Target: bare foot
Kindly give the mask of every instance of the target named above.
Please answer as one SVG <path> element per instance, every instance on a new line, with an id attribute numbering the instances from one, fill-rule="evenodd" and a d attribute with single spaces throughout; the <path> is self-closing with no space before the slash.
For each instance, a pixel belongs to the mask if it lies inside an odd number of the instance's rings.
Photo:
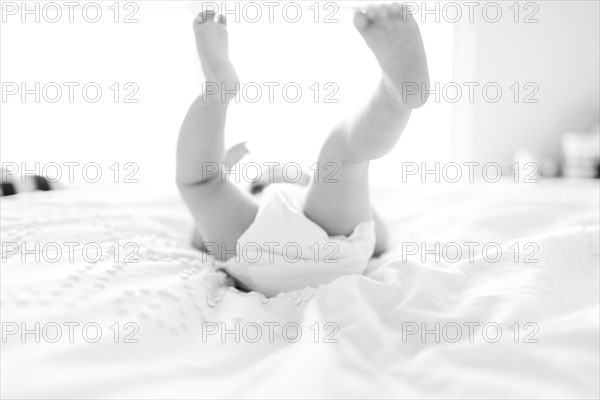
<path id="1" fill-rule="evenodd" d="M 383 75 L 382 80 L 385 86 L 410 108 L 418 108 L 424 104 L 428 96 L 422 96 L 423 88 L 429 88 L 429 76 L 425 51 L 419 28 L 412 15 L 408 14 L 402 5 L 395 3 L 390 5 L 370 6 L 366 12 L 356 12 L 354 18 L 354 24 L 357 29 L 373 52 L 380 65 Z M 405 85 L 418 86 L 419 90 L 418 94 L 406 95 L 403 91 Z"/>
<path id="2" fill-rule="evenodd" d="M 229 58 L 228 47 L 228 33 L 226 27 L 226 21 L 223 15 L 216 16 L 213 12 L 205 12 L 199 14 L 195 19 L 193 25 L 196 39 L 197 49 L 204 73 L 207 85 L 211 84 L 218 88 L 227 90 L 227 100 L 230 100 L 239 89 L 239 79 L 234 67 Z"/>

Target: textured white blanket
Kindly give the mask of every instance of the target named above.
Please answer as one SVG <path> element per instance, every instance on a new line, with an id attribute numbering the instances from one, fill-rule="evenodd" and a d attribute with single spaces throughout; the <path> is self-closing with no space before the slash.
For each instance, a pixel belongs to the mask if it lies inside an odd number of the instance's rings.
<path id="1" fill-rule="evenodd" d="M 366 276 L 346 276 L 319 288 L 303 290 L 268 299 L 257 293 L 242 293 L 230 287 L 228 277 L 212 268 L 211 260 L 189 246 L 191 220 L 177 195 L 143 191 L 93 191 L 71 190 L 26 194 L 2 199 L 1 317 L 2 321 L 1 397 L 54 398 L 359 397 L 597 398 L 599 394 L 599 182 L 555 182 L 519 185 L 503 183 L 480 186 L 406 186 L 402 191 L 378 190 L 373 197 L 393 233 L 393 250 L 380 260 L 373 260 Z M 40 260 L 30 251 L 39 245 Z M 498 246 L 503 253 L 496 261 Z M 458 261 L 456 249 L 463 251 Z"/>

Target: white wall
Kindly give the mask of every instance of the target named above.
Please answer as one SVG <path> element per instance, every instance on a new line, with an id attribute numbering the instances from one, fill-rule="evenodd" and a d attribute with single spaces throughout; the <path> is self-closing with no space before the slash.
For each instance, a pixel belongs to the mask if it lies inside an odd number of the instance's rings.
<path id="1" fill-rule="evenodd" d="M 513 23 L 513 13 L 509 8 L 514 2 L 502 2 L 504 17 L 496 25 L 479 18 L 473 24 L 463 23 L 455 27 L 455 77 L 456 81 L 498 82 L 505 91 L 501 100 L 495 104 L 479 100 L 471 104 L 460 104 L 455 107 L 453 134 L 454 154 L 462 158 L 483 162 L 495 161 L 506 167 L 510 164 L 516 150 L 524 145 L 543 157 L 560 155 L 560 135 L 567 130 L 587 130 L 599 121 L 599 60 L 600 36 L 599 29 L 600 3 L 596 1 L 543 1 L 535 2 L 539 7 L 537 14 L 538 23 Z M 536 104 L 515 103 L 508 87 L 515 82 L 536 82 L 540 90 L 536 97 L 540 102 Z M 533 9 L 525 10 L 521 7 L 521 18 Z"/>
<path id="2" fill-rule="evenodd" d="M 0 65 L 2 82 L 25 83 L 28 89 L 56 82 L 64 89 L 61 98 L 55 103 L 45 101 L 43 95 L 37 104 L 34 95 L 27 95 L 23 102 L 20 93 L 8 96 L 1 106 L 0 129 L 2 133 L 1 159 L 3 163 L 15 162 L 33 170 L 38 162 L 41 171 L 52 163 L 80 163 L 73 171 L 73 183 L 89 185 L 95 170 L 89 170 L 89 176 L 83 174 L 83 165 L 99 164 L 102 177 L 97 184 L 123 184 L 125 174 L 140 182 L 164 187 L 166 182 L 174 187 L 174 157 L 177 132 L 189 104 L 197 93 L 195 48 L 191 25 L 193 14 L 184 8 L 185 3 L 175 1 L 167 13 L 154 2 L 141 3 L 135 15 L 137 23 L 122 23 L 124 17 L 133 11 L 124 9 L 122 3 L 118 23 L 114 23 L 110 2 L 99 2 L 103 8 L 102 18 L 96 23 L 88 23 L 82 17 L 81 6 L 74 9 L 74 22 L 70 23 L 66 11 L 58 22 L 52 24 L 42 17 L 37 23 L 34 15 L 27 15 L 25 23 L 21 22 L 21 12 L 7 16 L 1 28 L 0 43 L 1 52 Z M 114 92 L 109 89 L 116 81 L 122 89 L 127 82 L 133 82 L 140 89 L 133 97 L 138 103 L 125 103 L 123 96 L 130 91 L 120 91 L 120 99 L 115 103 Z M 82 86 L 89 83 L 97 83 L 104 93 L 95 104 L 82 99 Z M 65 82 L 78 82 L 73 102 L 69 102 Z M 60 184 L 69 184 L 67 167 L 62 167 Z M 123 167 L 127 163 L 135 163 L 137 170 Z M 34 9 L 34 4 L 42 2 L 27 2 L 29 9 Z M 48 168 L 48 173 L 53 174 L 56 170 Z M 117 161 L 120 166 L 111 168 Z"/>

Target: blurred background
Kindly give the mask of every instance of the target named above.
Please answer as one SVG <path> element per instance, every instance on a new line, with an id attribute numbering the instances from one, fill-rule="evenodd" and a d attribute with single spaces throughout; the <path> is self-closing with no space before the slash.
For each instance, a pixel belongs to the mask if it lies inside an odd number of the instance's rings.
<path id="1" fill-rule="evenodd" d="M 58 8 L 43 2 L 3 2 L 0 32 L 0 78 L 2 85 L 0 158 L 3 164 L 35 169 L 35 165 L 76 163 L 74 183 L 89 183 L 81 178 L 82 166 L 91 162 L 99 164 L 104 177 L 98 183 L 111 183 L 116 172 L 145 184 L 174 189 L 175 146 L 180 125 L 189 105 L 201 91 L 203 79 L 195 47 L 191 21 L 202 8 L 202 2 L 164 1 L 100 2 L 91 8 L 84 2 L 72 9 L 72 22 L 64 5 Z M 599 1 L 542 1 L 534 2 L 477 2 L 474 9 L 461 2 L 410 2 L 422 31 L 428 56 L 432 83 L 436 92 L 425 107 L 414 112 L 399 145 L 388 156 L 374 163 L 371 172 L 372 183 L 393 186 L 401 184 L 398 175 L 402 162 L 442 162 L 447 161 L 498 162 L 506 172 L 514 161 L 537 163 L 545 176 L 595 177 L 598 173 L 599 143 Z M 368 2 L 276 2 L 271 22 L 264 3 L 214 2 L 223 11 L 228 12 L 231 57 L 241 79 L 243 97 L 231 106 L 226 129 L 229 146 L 247 140 L 254 160 L 267 161 L 295 161 L 307 169 L 315 161 L 319 147 L 333 125 L 365 101 L 379 78 L 377 63 L 352 24 L 353 12 Z M 32 172 L 54 174 L 52 168 Z M 270 100 L 268 84 L 274 88 Z M 69 184 L 64 175 L 60 183 Z"/>

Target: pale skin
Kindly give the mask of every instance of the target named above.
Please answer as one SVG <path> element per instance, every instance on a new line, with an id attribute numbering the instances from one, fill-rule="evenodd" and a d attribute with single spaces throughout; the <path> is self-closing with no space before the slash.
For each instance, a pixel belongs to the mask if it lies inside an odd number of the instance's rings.
<path id="1" fill-rule="evenodd" d="M 323 144 L 318 158 L 319 176 L 327 176 L 327 163 L 335 163 L 339 168 L 335 183 L 317 179 L 308 186 L 304 210 L 305 216 L 320 226 L 330 235 L 350 235 L 359 223 L 374 220 L 376 237 L 375 256 L 385 251 L 387 235 L 381 220 L 373 213 L 369 193 L 368 169 L 370 161 L 384 156 L 396 145 L 413 109 L 421 106 L 425 100 L 419 96 L 403 96 L 403 83 L 414 83 L 428 87 L 429 77 L 425 52 L 417 22 L 398 4 L 370 6 L 365 12 L 357 11 L 354 16 L 354 25 L 372 51 L 381 68 L 381 80 L 360 112 L 345 119 L 335 127 Z M 182 125 L 177 146 L 177 183 L 183 198 L 192 214 L 196 224 L 195 245 L 202 249 L 202 242 L 218 243 L 226 249 L 234 249 L 237 241 L 253 222 L 258 210 L 258 204 L 255 198 L 232 183 L 221 179 L 219 174 L 207 175 L 205 165 L 222 165 L 226 157 L 224 142 L 225 123 L 229 101 L 235 96 L 231 91 L 239 80 L 228 54 L 228 34 L 224 18 L 210 13 L 201 13 L 193 23 L 198 51 L 206 81 L 225 85 L 228 95 L 199 96 L 191 106 Z M 214 257 L 223 261 L 233 256 L 230 252 L 222 251 Z"/>

